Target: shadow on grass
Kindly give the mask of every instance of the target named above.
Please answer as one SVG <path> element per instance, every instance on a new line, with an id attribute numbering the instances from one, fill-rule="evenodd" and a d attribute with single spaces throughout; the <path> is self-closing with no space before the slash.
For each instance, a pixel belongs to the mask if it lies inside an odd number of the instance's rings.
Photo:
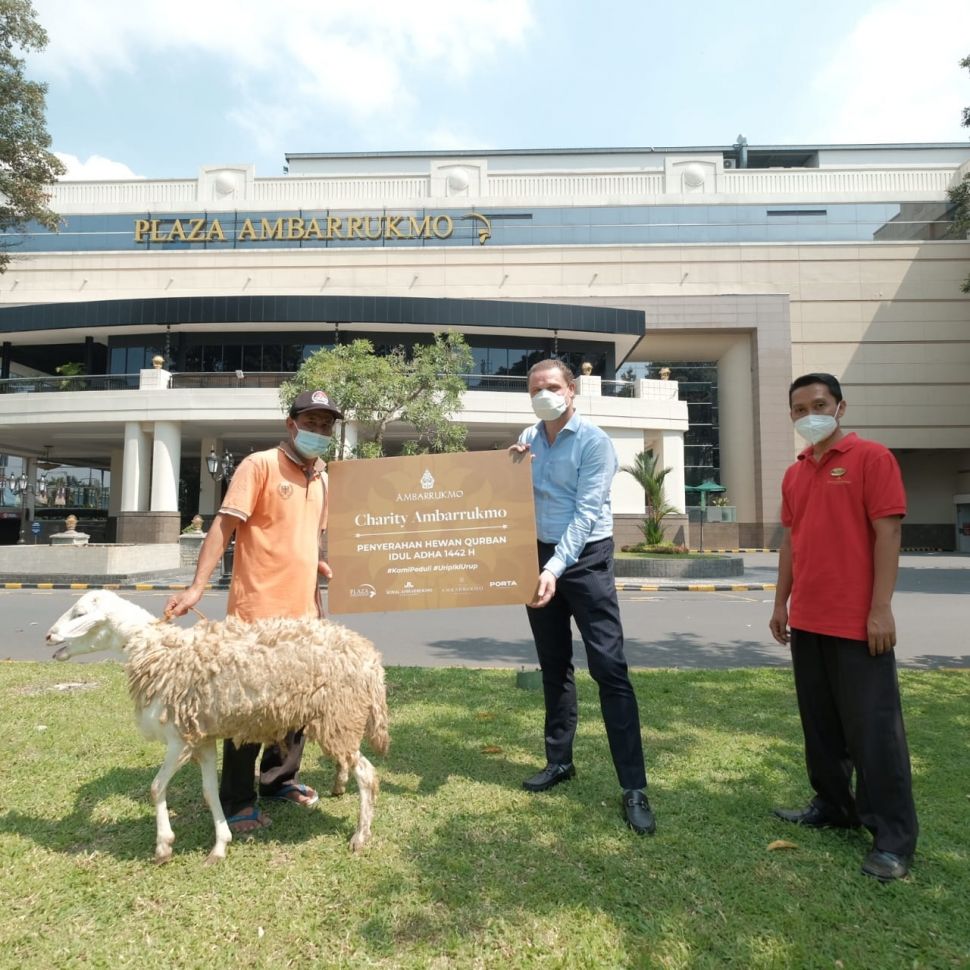
<path id="1" fill-rule="evenodd" d="M 581 729 L 576 746 L 577 779 L 540 796 L 518 791 L 531 752 L 541 752 L 541 694 L 498 687 L 494 675 L 476 686 L 475 675 L 454 690 L 434 679 L 408 685 L 398 670 L 392 676 L 397 694 L 393 771 L 419 776 L 415 792 L 427 796 L 456 783 L 473 782 L 462 812 L 450 812 L 396 845 L 414 863 L 415 881 L 405 887 L 382 884 L 373 901 L 373 914 L 360 931 L 371 947 L 388 957 L 415 940 L 447 950 L 457 934 L 482 938 L 507 932 L 512 953 L 544 952 L 542 940 L 530 940 L 531 927 L 544 925 L 549 956 L 559 951 L 559 941 L 548 938 L 550 924 L 574 941 L 585 929 L 568 915 L 578 914 L 618 936 L 617 947 L 634 965 L 659 963 L 657 940 L 676 940 L 705 965 L 808 965 L 845 959 L 847 965 L 897 961 L 924 952 L 951 961 L 965 951 L 958 925 L 968 884 L 966 848 L 949 840 L 956 831 L 942 819 L 962 803 L 961 779 L 966 777 L 966 755 L 933 733 L 967 721 L 966 680 L 941 693 L 917 674 L 904 678 L 905 705 L 920 725 L 911 731 L 918 799 L 937 832 L 927 831 L 912 881 L 885 888 L 859 875 L 859 865 L 871 842 L 867 832 L 797 830 L 771 816 L 772 805 L 801 806 L 809 796 L 794 698 L 771 673 L 736 671 L 729 684 L 719 674 L 634 675 L 644 721 L 652 799 L 660 824 L 656 838 L 639 838 L 625 828 L 593 684 L 583 677 L 580 684 Z M 846 943 L 839 927 L 893 924 L 895 932 Z M 422 719 L 408 720 L 433 696 L 442 715 L 430 730 Z M 775 839 L 794 840 L 797 849 L 769 853 Z M 503 750 L 497 757 L 481 753 L 488 742 Z M 415 892 L 427 904 L 414 907 Z"/>
<path id="2" fill-rule="evenodd" d="M 31 840 L 45 849 L 70 855 L 104 854 L 119 860 L 151 860 L 155 846 L 155 818 L 149 790 L 157 769 L 117 767 L 109 770 L 80 786 L 69 814 L 56 818 L 9 810 L 0 816 L 0 833 L 17 835 Z M 173 829 L 176 837 L 175 853 L 208 853 L 214 843 L 214 828 L 210 812 L 202 796 L 201 775 L 196 764 L 184 766 L 169 785 L 168 804 Z M 267 809 L 275 824 L 263 834 L 278 843 L 300 843 L 316 835 L 327 834 L 349 838 L 353 830 L 344 819 L 327 814 L 328 799 L 322 798 L 313 812 L 271 802 Z M 111 813 L 118 814 L 118 804 L 124 805 L 124 818 L 111 818 Z M 349 797 L 357 801 L 355 791 Z"/>

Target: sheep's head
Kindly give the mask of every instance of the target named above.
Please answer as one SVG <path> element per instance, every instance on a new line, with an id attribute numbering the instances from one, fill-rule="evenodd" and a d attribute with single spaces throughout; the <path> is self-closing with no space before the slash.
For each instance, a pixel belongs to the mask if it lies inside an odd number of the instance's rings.
<path id="1" fill-rule="evenodd" d="M 73 656 L 95 652 L 110 651 L 116 653 L 122 651 L 131 633 L 152 619 L 150 614 L 108 590 L 93 590 L 86 593 L 52 625 L 46 636 L 47 644 L 58 646 L 53 659 L 66 660 Z"/>

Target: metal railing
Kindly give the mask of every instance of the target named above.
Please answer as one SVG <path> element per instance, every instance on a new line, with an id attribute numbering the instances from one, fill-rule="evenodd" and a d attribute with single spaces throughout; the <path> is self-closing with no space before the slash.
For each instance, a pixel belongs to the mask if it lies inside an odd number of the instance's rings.
<path id="1" fill-rule="evenodd" d="M 237 387 L 256 388 L 279 388 L 282 383 L 295 377 L 295 372 L 176 372 L 171 375 L 169 386 L 174 389 L 203 388 L 233 388 Z"/>
<path id="2" fill-rule="evenodd" d="M 140 374 L 116 375 L 39 376 L 0 379 L 0 394 L 75 391 L 138 390 Z M 176 372 L 171 374 L 169 387 L 175 389 L 218 388 L 276 388 L 296 376 L 296 372 Z M 521 375 L 459 374 L 469 391 L 527 392 L 527 376 Z M 634 382 L 619 380 L 601 380 L 602 396 L 634 397 Z"/>
<path id="3" fill-rule="evenodd" d="M 37 376 L 0 379 L 0 394 L 38 392 L 125 390 L 137 389 L 139 385 L 139 374 L 123 374 L 118 375 Z"/>

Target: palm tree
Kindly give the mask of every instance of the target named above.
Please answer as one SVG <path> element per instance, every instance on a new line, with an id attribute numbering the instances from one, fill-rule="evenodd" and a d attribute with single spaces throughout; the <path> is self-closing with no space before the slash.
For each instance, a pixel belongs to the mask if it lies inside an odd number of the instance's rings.
<path id="1" fill-rule="evenodd" d="M 665 516 L 675 511 L 675 507 L 666 502 L 663 492 L 663 482 L 668 473 L 673 469 L 669 467 L 658 469 L 658 457 L 652 449 L 647 449 L 636 454 L 634 464 L 623 466 L 621 471 L 631 474 L 644 491 L 647 509 L 647 515 L 640 527 L 646 545 L 657 545 L 664 542 L 664 536 L 662 522 Z"/>

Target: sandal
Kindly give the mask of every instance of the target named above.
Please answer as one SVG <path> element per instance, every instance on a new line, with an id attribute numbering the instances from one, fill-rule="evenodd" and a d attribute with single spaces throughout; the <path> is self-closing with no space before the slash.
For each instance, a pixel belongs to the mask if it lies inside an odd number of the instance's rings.
<path id="1" fill-rule="evenodd" d="M 285 784 L 279 789 L 271 794 L 262 797 L 266 799 L 289 802 L 305 808 L 311 808 L 319 802 L 319 795 L 314 789 L 302 784 L 291 782 Z"/>
<path id="2" fill-rule="evenodd" d="M 233 835 L 250 836 L 262 829 L 269 828 L 272 823 L 271 819 L 256 807 L 253 806 L 228 817 L 226 820 Z"/>

